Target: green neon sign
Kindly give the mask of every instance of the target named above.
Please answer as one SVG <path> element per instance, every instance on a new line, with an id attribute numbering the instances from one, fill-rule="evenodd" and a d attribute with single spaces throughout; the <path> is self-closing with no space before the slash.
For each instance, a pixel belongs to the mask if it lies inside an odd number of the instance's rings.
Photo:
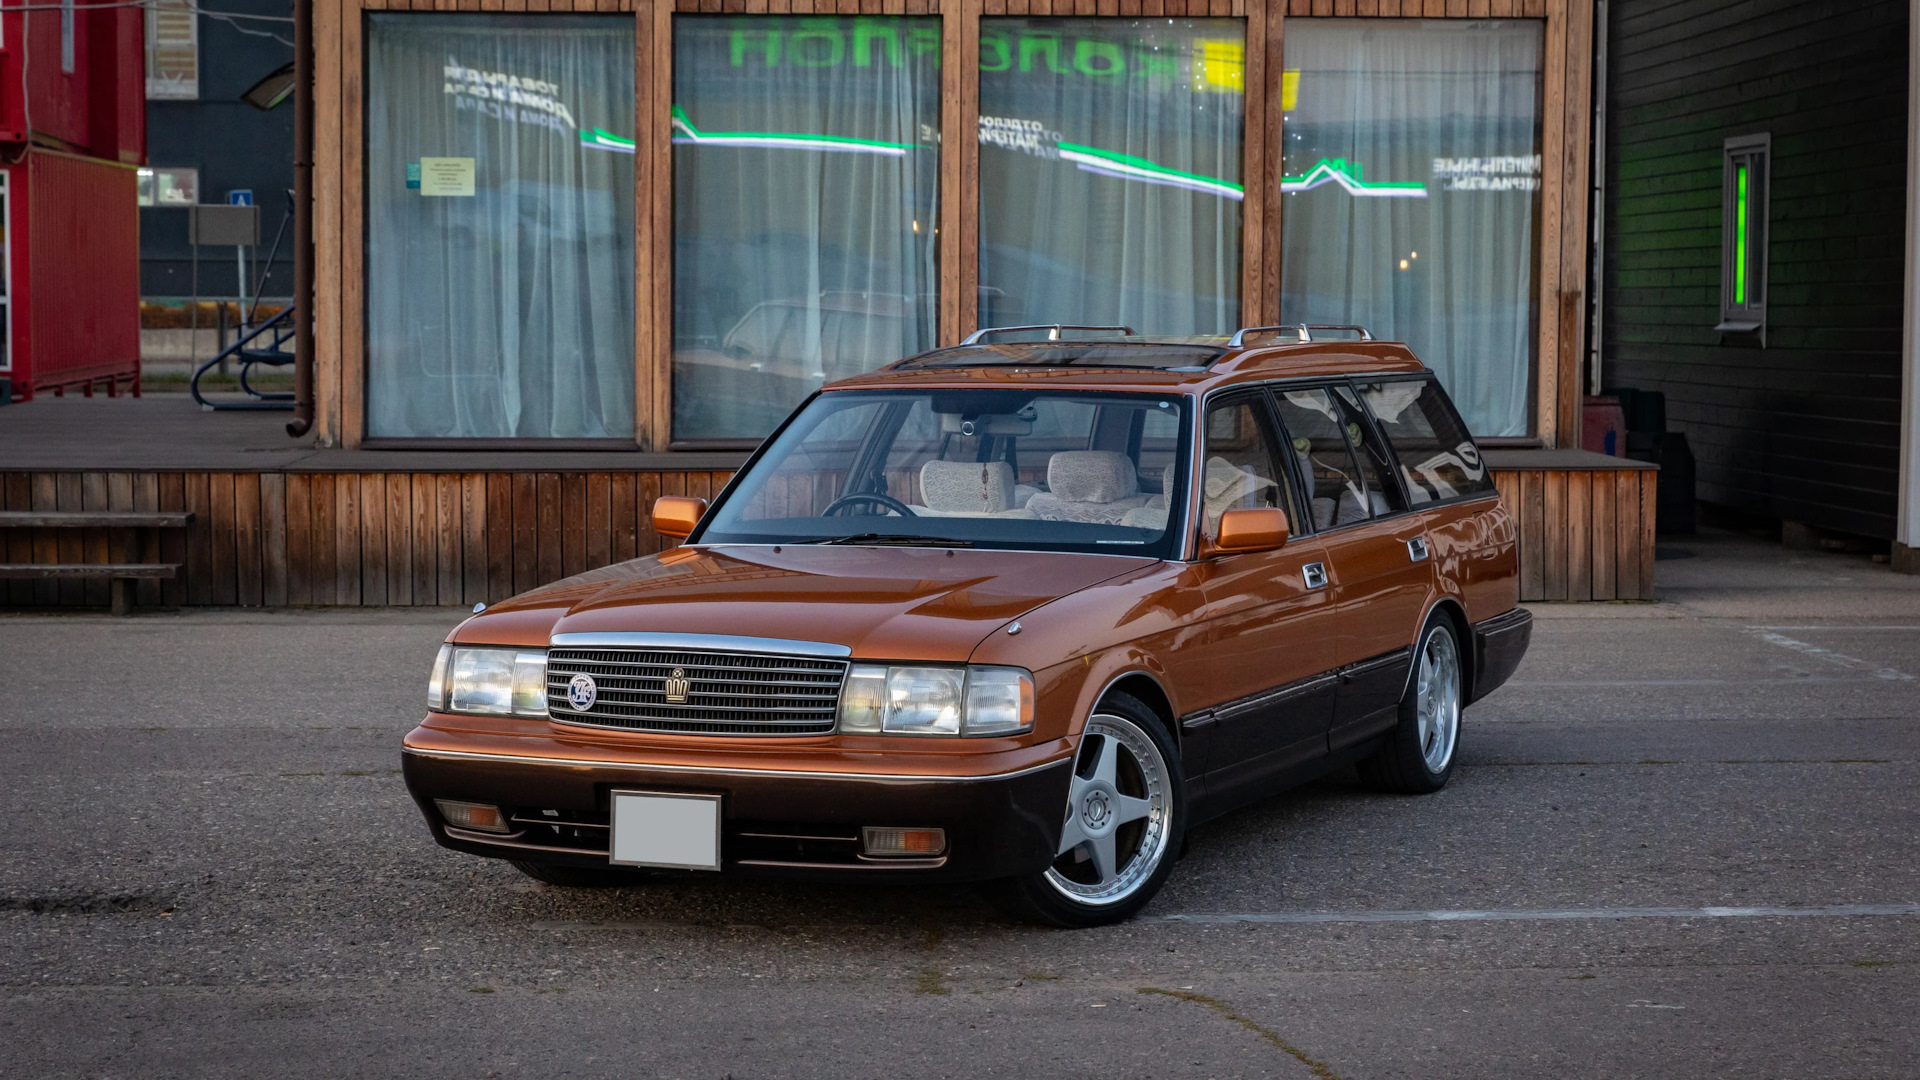
<path id="1" fill-rule="evenodd" d="M 1328 184 L 1335 184 L 1356 197 L 1390 197 L 1425 198 L 1429 194 L 1423 182 L 1378 182 L 1364 180 L 1362 163 L 1342 158 L 1322 158 L 1306 173 L 1295 176 L 1282 176 L 1281 189 L 1283 193 L 1300 193 Z"/>
<path id="2" fill-rule="evenodd" d="M 1734 304 L 1743 306 L 1748 303 L 1749 223 L 1749 183 L 1750 163 L 1743 161 L 1735 165 L 1735 209 L 1734 232 Z"/>

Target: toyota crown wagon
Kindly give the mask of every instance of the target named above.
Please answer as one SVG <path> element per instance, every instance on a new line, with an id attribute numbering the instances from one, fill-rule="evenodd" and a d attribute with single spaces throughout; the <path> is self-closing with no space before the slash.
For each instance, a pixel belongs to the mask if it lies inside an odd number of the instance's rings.
<path id="1" fill-rule="evenodd" d="M 650 873 L 722 872 L 839 881 L 988 881 L 1029 917 L 1070 927 L 1118 921 L 1141 909 L 1164 883 L 1195 824 L 1346 765 L 1379 790 L 1428 794 L 1446 785 L 1456 764 L 1463 708 L 1505 682 L 1528 646 L 1532 617 L 1516 605 L 1515 529 L 1477 448 L 1435 377 L 1400 343 L 1316 339 L 1309 328 L 1261 328 L 1206 342 L 1066 335 L 1058 328 L 993 331 L 824 388 L 798 408 L 714 500 L 660 498 L 654 528 L 683 545 L 543 587 L 475 614 L 452 632 L 432 668 L 427 716 L 404 740 L 404 777 L 438 843 L 461 852 L 506 859 L 535 879 L 561 886 L 616 884 Z"/>

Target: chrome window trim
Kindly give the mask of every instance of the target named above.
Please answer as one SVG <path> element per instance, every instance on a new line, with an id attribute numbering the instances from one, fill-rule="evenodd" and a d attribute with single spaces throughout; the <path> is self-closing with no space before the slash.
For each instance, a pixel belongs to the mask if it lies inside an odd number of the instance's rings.
<path id="1" fill-rule="evenodd" d="M 1065 765 L 1074 760 L 1071 755 L 1033 766 L 996 774 L 960 776 L 804 771 L 723 766 L 694 766 L 576 758 L 559 758 L 403 747 L 403 753 L 430 758 L 554 766 L 562 768 L 600 768 L 673 773 L 717 774 L 865 782 L 943 782 L 966 783 L 1006 780 Z"/>
<path id="2" fill-rule="evenodd" d="M 709 634 L 658 632 L 564 632 L 551 635 L 550 648 L 641 648 L 720 652 L 833 659 L 851 659 L 851 646 L 835 643 L 786 639 Z"/>

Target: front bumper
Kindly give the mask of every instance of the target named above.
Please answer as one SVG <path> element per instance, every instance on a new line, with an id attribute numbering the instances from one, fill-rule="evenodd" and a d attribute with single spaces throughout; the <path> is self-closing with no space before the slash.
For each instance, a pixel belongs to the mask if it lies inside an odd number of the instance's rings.
<path id="1" fill-rule="evenodd" d="M 606 867 L 610 794 L 614 789 L 721 795 L 722 799 L 722 870 L 731 873 L 826 880 L 915 878 L 954 881 L 989 880 L 1038 872 L 1053 862 L 1067 798 L 1070 757 L 984 776 L 941 776 L 803 771 L 689 764 L 661 765 L 579 756 L 557 757 L 410 745 L 403 752 L 404 777 L 436 840 L 447 848 L 482 856 L 586 867 Z M 934 858 L 867 858 L 858 851 L 862 825 L 945 829 L 947 850 Z M 435 798 L 499 804 L 514 831 L 500 836 L 446 826 L 434 805 Z"/>

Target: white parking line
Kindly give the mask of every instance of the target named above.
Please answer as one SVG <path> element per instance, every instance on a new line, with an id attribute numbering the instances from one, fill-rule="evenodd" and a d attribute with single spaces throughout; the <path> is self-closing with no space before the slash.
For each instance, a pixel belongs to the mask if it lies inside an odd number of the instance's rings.
<path id="1" fill-rule="evenodd" d="M 1844 917 L 1920 916 L 1920 904 L 1884 904 L 1876 905 L 1835 905 L 1812 907 L 1628 907 L 1568 909 L 1514 909 L 1403 911 L 1354 910 L 1247 913 L 1183 913 L 1161 916 L 1161 921 L 1206 924 L 1262 923 L 1352 923 L 1601 920 L 1648 918 L 1690 919 L 1695 918 Z"/>
<path id="2" fill-rule="evenodd" d="M 1855 626 L 1833 625 L 1788 625 L 1754 626 L 1748 629 L 1775 631 L 1843 631 L 1847 632 L 1866 631 L 1920 632 L 1920 624 L 1914 625 L 1877 625 Z"/>
<path id="3" fill-rule="evenodd" d="M 1763 627 L 1747 627 L 1749 631 L 1765 641 L 1850 670 L 1870 671 L 1874 677 L 1886 680 L 1911 681 L 1913 676 L 1889 667 L 1880 667 L 1871 662 L 1801 641 Z"/>

